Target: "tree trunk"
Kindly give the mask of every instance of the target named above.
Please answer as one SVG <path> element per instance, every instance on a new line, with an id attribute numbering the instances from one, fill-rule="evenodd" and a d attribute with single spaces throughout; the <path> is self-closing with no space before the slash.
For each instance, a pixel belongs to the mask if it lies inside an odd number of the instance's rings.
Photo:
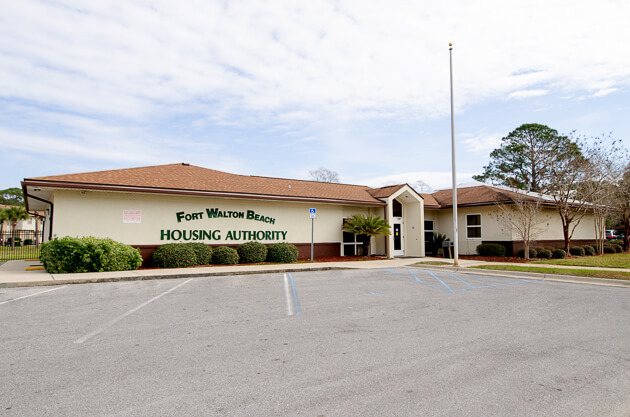
<path id="1" fill-rule="evenodd" d="M 530 245 L 529 241 L 524 241 L 524 258 L 525 260 L 529 260 L 529 249 Z"/>
<path id="2" fill-rule="evenodd" d="M 570 253 L 570 244 L 569 225 L 567 224 L 563 224 L 563 231 L 565 243 L 565 250 L 568 256 Z"/>
<path id="3" fill-rule="evenodd" d="M 630 218 L 628 218 L 624 220 L 624 250 L 626 250 L 626 251 L 630 249 Z"/>

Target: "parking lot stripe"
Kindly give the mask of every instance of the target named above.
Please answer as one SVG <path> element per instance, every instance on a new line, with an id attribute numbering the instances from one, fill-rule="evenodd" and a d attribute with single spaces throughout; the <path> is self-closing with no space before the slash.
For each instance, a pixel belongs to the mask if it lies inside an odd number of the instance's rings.
<path id="1" fill-rule="evenodd" d="M 156 296 L 134 308 L 119 316 L 115 318 L 100 328 L 82 337 L 73 343 L 81 344 L 97 335 L 101 333 L 121 320 L 162 297 L 193 280 L 193 277 L 187 280 Z"/>
<path id="2" fill-rule="evenodd" d="M 465 281 L 457 276 L 449 272 L 446 272 L 446 274 L 460 281 L 468 286 L 468 287 L 473 288 L 478 288 Z"/>
<path id="3" fill-rule="evenodd" d="M 294 306 L 296 315 L 300 315 L 301 314 L 301 310 L 299 300 L 297 294 L 297 292 L 292 274 L 288 272 L 288 275 L 290 279 L 292 290 Z"/>
<path id="4" fill-rule="evenodd" d="M 288 275 L 286 272 L 284 275 L 284 282 L 285 296 L 287 308 L 287 315 L 290 316 L 294 314 L 293 311 L 293 303 L 292 298 L 289 281 Z"/>
<path id="5" fill-rule="evenodd" d="M 449 286 L 432 272 L 429 270 L 424 270 L 427 272 L 436 279 L 440 282 L 451 292 L 453 291 Z"/>
<path id="6" fill-rule="evenodd" d="M 13 299 L 1 302 L 0 301 L 0 305 L 6 304 L 12 302 L 31 297 L 45 293 L 61 289 L 66 287 L 65 284 L 64 286 L 58 287 L 55 288 L 42 291 L 32 294 Z"/>
<path id="7" fill-rule="evenodd" d="M 409 273 L 412 276 L 408 276 L 404 274 L 395 271 L 394 268 L 389 269 L 381 268 L 380 270 L 391 273 L 397 275 L 399 275 L 411 280 L 415 280 L 417 282 L 430 287 L 444 292 L 449 292 L 444 289 L 439 287 L 437 287 L 427 283 L 420 280 L 410 268 L 406 268 Z"/>

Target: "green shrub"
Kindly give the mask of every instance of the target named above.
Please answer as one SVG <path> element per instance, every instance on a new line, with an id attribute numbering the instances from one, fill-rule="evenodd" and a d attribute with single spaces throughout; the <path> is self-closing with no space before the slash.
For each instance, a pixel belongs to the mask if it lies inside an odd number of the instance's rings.
<path id="1" fill-rule="evenodd" d="M 70 273 L 136 270 L 143 262 L 139 250 L 110 239 L 100 239 L 93 237 L 62 237 L 43 243 L 40 247 L 40 260 L 45 268 L 50 273 Z"/>
<path id="2" fill-rule="evenodd" d="M 590 256 L 595 255 L 596 251 L 593 245 L 583 245 L 582 248 L 584 249 L 585 253 L 586 256 Z"/>
<path id="3" fill-rule="evenodd" d="M 615 248 L 614 248 L 610 245 L 605 245 L 603 246 L 604 254 L 607 254 L 616 253 Z"/>
<path id="4" fill-rule="evenodd" d="M 259 242 L 252 241 L 241 244 L 237 249 L 238 254 L 240 263 L 257 263 L 264 262 L 267 257 L 267 246 Z"/>
<path id="5" fill-rule="evenodd" d="M 537 252 L 535 248 L 534 247 L 530 247 L 529 250 L 529 258 L 536 258 L 537 256 Z M 525 249 L 523 248 L 522 248 L 517 251 L 516 256 L 520 258 L 524 258 L 525 253 Z"/>
<path id="6" fill-rule="evenodd" d="M 566 258 L 567 254 L 566 253 L 563 249 L 557 248 L 552 251 L 552 258 L 557 259 L 562 259 Z"/>
<path id="7" fill-rule="evenodd" d="M 615 253 L 619 253 L 623 252 L 623 247 L 621 245 L 617 244 L 613 244 L 611 245 L 615 252 Z"/>
<path id="8" fill-rule="evenodd" d="M 185 243 L 171 243 L 162 245 L 155 250 L 152 256 L 152 262 L 154 266 L 162 268 L 183 268 L 197 265 L 197 258 L 195 250 L 191 244 Z"/>
<path id="9" fill-rule="evenodd" d="M 23 245 L 26 246 L 34 245 L 34 241 L 31 239 L 25 239 Z"/>
<path id="10" fill-rule="evenodd" d="M 619 239 L 612 239 L 608 241 L 608 244 L 613 245 L 623 245 L 623 241 Z"/>
<path id="11" fill-rule="evenodd" d="M 577 246 L 571 246 L 569 249 L 570 254 L 576 256 L 585 256 L 585 252 L 584 248 Z"/>
<path id="12" fill-rule="evenodd" d="M 552 251 L 545 248 L 538 248 L 537 251 L 537 257 L 543 259 L 550 259 L 552 256 Z"/>
<path id="13" fill-rule="evenodd" d="M 503 245 L 496 243 L 485 243 L 477 246 L 476 249 L 477 253 L 481 256 L 494 256 L 501 257 L 505 256 L 506 249 Z"/>
<path id="14" fill-rule="evenodd" d="M 238 252 L 234 249 L 226 246 L 219 246 L 213 250 L 213 260 L 214 264 L 226 265 L 237 264 L 239 261 L 239 256 Z"/>
<path id="15" fill-rule="evenodd" d="M 292 263 L 298 260 L 299 251 L 296 246 L 285 242 L 273 244 L 268 247 L 267 261 L 277 263 Z"/>
<path id="16" fill-rule="evenodd" d="M 190 246 L 195 254 L 195 265 L 210 265 L 212 262 L 212 249 L 209 245 L 202 243 L 184 243 L 184 245 Z"/>

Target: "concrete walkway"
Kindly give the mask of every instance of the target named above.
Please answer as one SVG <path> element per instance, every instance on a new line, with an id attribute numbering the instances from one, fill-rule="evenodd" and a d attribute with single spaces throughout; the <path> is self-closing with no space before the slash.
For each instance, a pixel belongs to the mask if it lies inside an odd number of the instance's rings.
<path id="1" fill-rule="evenodd" d="M 26 270 L 26 268 L 41 266 L 38 261 L 8 261 L 0 266 L 0 288 L 5 287 L 39 286 L 136 280 L 180 278 L 270 273 L 280 273 L 306 271 L 350 269 L 386 269 L 412 266 L 419 262 L 428 262 L 453 263 L 450 259 L 425 257 L 426 258 L 400 258 L 368 261 L 337 262 L 258 265 L 241 265 L 170 269 L 147 269 L 131 271 L 102 272 L 67 274 L 51 274 L 43 270 Z M 480 274 L 488 274 L 508 276 L 535 276 L 540 279 L 548 280 L 599 284 L 630 287 L 630 281 L 556 275 L 548 274 L 523 273 L 508 271 L 492 271 L 469 268 L 480 265 L 514 265 L 514 263 L 488 262 L 460 259 L 458 268 L 447 265 L 422 265 L 428 269 L 443 269 Z M 603 271 L 623 271 L 630 272 L 630 269 L 530 264 L 526 265 L 534 267 L 552 267 L 571 269 L 583 269 Z"/>

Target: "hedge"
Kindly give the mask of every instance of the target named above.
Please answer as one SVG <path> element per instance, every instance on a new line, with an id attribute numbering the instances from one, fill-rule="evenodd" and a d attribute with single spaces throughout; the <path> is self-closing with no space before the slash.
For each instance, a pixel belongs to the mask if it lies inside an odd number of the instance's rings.
<path id="1" fill-rule="evenodd" d="M 573 246 L 569 248 L 569 250 L 570 254 L 576 256 L 585 256 L 585 249 L 582 247 L 577 246 Z"/>
<path id="2" fill-rule="evenodd" d="M 240 263 L 260 263 L 265 261 L 267 257 L 267 247 L 263 244 L 259 242 L 253 241 L 241 244 L 237 249 L 238 254 Z"/>
<path id="3" fill-rule="evenodd" d="M 605 254 L 607 253 L 609 254 L 616 253 L 616 251 L 614 247 L 610 245 L 604 245 L 603 248 Z"/>
<path id="4" fill-rule="evenodd" d="M 184 245 L 190 246 L 195 254 L 196 262 L 195 260 L 195 265 L 210 265 L 212 262 L 212 249 L 209 245 L 202 243 L 184 243 Z"/>
<path id="5" fill-rule="evenodd" d="M 502 245 L 497 243 L 484 243 L 476 246 L 476 252 L 481 256 L 492 256 L 501 257 L 505 256 L 506 252 L 506 248 Z"/>
<path id="6" fill-rule="evenodd" d="M 550 250 L 540 247 L 542 248 L 537 248 L 537 257 L 543 259 L 550 259 L 552 256 L 553 252 Z"/>
<path id="7" fill-rule="evenodd" d="M 101 239 L 93 237 L 68 237 L 56 238 L 40 245 L 40 260 L 48 273 L 72 273 L 117 271 L 134 270 L 139 268 L 142 263 L 142 259 L 139 250 L 110 239 Z"/>
<path id="8" fill-rule="evenodd" d="M 552 258 L 557 259 L 562 259 L 566 258 L 567 254 L 566 253 L 563 249 L 557 248 L 552 251 Z"/>
<path id="9" fill-rule="evenodd" d="M 582 247 L 584 250 L 585 251 L 585 255 L 590 256 L 595 255 L 596 251 L 593 245 L 583 245 Z"/>
<path id="10" fill-rule="evenodd" d="M 279 243 L 273 244 L 268 247 L 267 261 L 277 263 L 292 263 L 298 260 L 299 251 L 296 246 L 288 243 L 283 242 Z"/>
<path id="11" fill-rule="evenodd" d="M 238 252 L 234 249 L 226 246 L 219 246 L 213 250 L 213 261 L 215 264 L 226 265 L 237 264 L 239 261 L 239 256 Z"/>
<path id="12" fill-rule="evenodd" d="M 171 243 L 162 245 L 155 250 L 152 256 L 152 262 L 154 266 L 162 268 L 183 268 L 197 265 L 197 259 L 195 250 L 192 245 L 183 243 Z"/>
<path id="13" fill-rule="evenodd" d="M 529 250 L 529 258 L 536 258 L 537 256 L 537 251 L 534 247 L 530 247 Z M 522 248 L 517 251 L 516 256 L 520 258 L 524 258 L 525 253 L 525 249 L 523 248 Z"/>

